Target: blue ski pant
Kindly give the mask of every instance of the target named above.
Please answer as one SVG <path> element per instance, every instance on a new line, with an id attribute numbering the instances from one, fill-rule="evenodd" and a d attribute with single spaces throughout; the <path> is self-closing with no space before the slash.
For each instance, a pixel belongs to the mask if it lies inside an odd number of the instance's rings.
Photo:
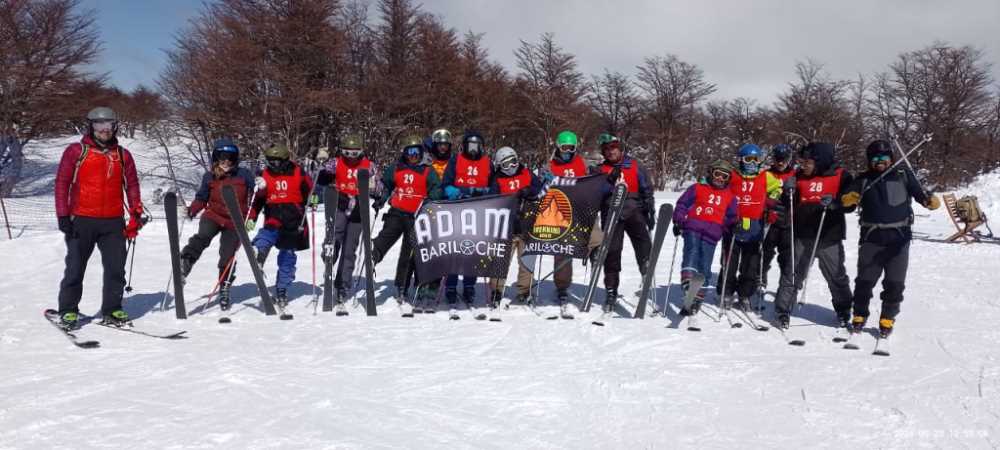
<path id="1" fill-rule="evenodd" d="M 278 289 L 287 289 L 295 279 L 297 255 L 293 249 L 280 249 L 277 257 L 278 269 L 275 287 Z M 279 230 L 268 228 L 263 228 L 257 234 L 252 242 L 258 253 L 267 251 L 277 243 L 279 235 Z"/>

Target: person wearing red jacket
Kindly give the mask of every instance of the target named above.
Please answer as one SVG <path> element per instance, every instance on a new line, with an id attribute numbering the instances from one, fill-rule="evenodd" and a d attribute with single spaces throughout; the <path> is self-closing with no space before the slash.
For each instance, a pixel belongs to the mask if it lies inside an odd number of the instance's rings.
<path id="1" fill-rule="evenodd" d="M 79 305 L 82 295 L 82 284 L 88 261 L 95 247 L 100 251 L 104 273 L 101 313 L 105 322 L 117 326 L 123 326 L 130 321 L 122 306 L 125 282 L 126 240 L 135 240 L 142 223 L 143 209 L 134 159 L 128 150 L 118 145 L 116 135 L 118 121 L 114 111 L 106 107 L 96 107 L 87 114 L 87 132 L 78 143 L 73 143 L 65 149 L 58 167 L 55 183 L 55 203 L 59 229 L 64 235 L 67 248 L 66 265 L 58 297 L 60 319 L 64 327 L 75 330 L 79 325 Z M 123 216 L 126 211 L 126 199 L 130 218 L 127 226 Z"/>
<path id="2" fill-rule="evenodd" d="M 234 256 L 239 246 L 239 239 L 234 225 L 222 199 L 222 187 L 228 185 L 232 187 L 239 201 L 241 212 L 246 215 L 248 208 L 248 202 L 255 185 L 254 175 L 249 169 L 239 167 L 239 148 L 230 139 L 217 139 L 213 145 L 211 170 L 204 174 L 201 185 L 187 211 L 187 218 L 192 219 L 202 212 L 197 231 L 190 239 L 180 253 L 182 275 L 186 278 L 197 260 L 215 237 L 221 234 L 219 247 L 218 276 L 219 283 L 218 296 L 219 305 L 222 310 L 228 310 L 230 306 L 230 288 L 235 276 L 235 263 Z"/>

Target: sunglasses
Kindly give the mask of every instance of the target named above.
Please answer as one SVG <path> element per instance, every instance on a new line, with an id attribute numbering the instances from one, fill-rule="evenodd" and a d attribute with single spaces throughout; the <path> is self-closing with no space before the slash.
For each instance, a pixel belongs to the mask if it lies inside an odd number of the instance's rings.
<path id="1" fill-rule="evenodd" d="M 713 178 L 723 180 L 721 181 L 726 181 L 730 179 L 731 174 L 727 171 L 716 169 L 717 170 L 713 170 L 712 175 Z"/>
<path id="2" fill-rule="evenodd" d="M 891 156 L 889 155 L 879 155 L 871 158 L 871 162 L 872 164 L 876 164 L 882 162 L 887 162 L 891 161 Z"/>

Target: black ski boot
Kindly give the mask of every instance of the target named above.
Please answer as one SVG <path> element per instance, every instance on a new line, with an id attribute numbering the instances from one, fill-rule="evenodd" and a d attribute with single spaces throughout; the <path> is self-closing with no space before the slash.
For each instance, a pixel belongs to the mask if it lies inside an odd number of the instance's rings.
<path id="1" fill-rule="evenodd" d="M 182 277 L 182 281 L 186 282 L 186 278 L 190 273 L 193 267 L 195 260 L 187 255 L 182 255 L 180 258 L 180 266 Z"/>
<path id="2" fill-rule="evenodd" d="M 776 325 L 779 329 L 784 330 L 788 330 L 790 325 L 790 318 L 788 314 L 779 314 L 777 317 L 777 321 Z"/>
<path id="3" fill-rule="evenodd" d="M 557 291 L 556 298 L 557 304 L 561 307 L 565 305 L 569 302 L 569 295 L 566 289 L 558 289 Z"/>
<path id="4" fill-rule="evenodd" d="M 617 301 L 618 293 L 617 288 L 607 288 L 606 291 L 606 298 L 601 310 L 605 313 L 609 313 L 613 312 L 615 306 Z"/>
<path id="5" fill-rule="evenodd" d="M 131 324 L 130 319 L 127 313 L 121 309 L 112 310 L 109 314 L 105 314 L 102 319 L 102 324 L 118 327 L 130 326 Z"/>
<path id="6" fill-rule="evenodd" d="M 732 305 L 732 309 L 739 311 L 746 312 L 750 312 L 750 299 L 747 297 L 739 297 Z"/>
<path id="7" fill-rule="evenodd" d="M 231 307 L 231 300 L 230 295 L 231 281 L 227 280 L 220 285 L 218 296 L 218 300 L 219 306 L 222 311 L 228 311 Z"/>
<path id="8" fill-rule="evenodd" d="M 276 288 L 274 301 L 277 306 L 283 309 L 288 306 L 287 291 L 285 288 Z"/>

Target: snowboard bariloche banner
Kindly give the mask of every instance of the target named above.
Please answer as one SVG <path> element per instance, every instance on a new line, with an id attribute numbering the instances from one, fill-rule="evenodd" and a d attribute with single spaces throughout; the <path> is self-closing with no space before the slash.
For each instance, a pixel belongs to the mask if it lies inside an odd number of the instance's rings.
<path id="1" fill-rule="evenodd" d="M 513 222 L 516 218 L 519 200 L 516 196 L 493 196 L 481 198 L 446 202 L 424 202 L 415 219 L 415 239 L 416 273 L 420 284 L 452 274 L 457 274 L 498 278 L 506 276 L 514 249 L 512 245 Z"/>
<path id="2" fill-rule="evenodd" d="M 567 256 L 574 258 L 586 258 L 590 235 L 608 186 L 606 175 L 595 175 L 580 178 L 557 178 L 553 179 L 544 198 L 528 211 L 525 220 L 525 254 Z"/>

